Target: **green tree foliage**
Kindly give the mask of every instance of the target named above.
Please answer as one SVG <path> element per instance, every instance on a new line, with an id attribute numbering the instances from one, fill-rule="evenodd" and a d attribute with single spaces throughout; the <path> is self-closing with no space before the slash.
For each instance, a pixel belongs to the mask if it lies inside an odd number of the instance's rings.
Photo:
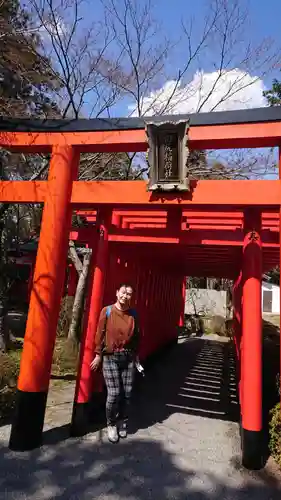
<path id="1" fill-rule="evenodd" d="M 278 403 L 272 410 L 270 414 L 271 418 L 270 423 L 270 438 L 269 447 L 272 455 L 274 459 L 275 459 L 279 466 L 281 466 L 281 420 L 280 403 Z"/>
<path id="2" fill-rule="evenodd" d="M 21 5 L 20 0 L 0 0 L 0 119 L 23 117 L 33 117 L 40 118 L 55 117 L 60 114 L 54 98 L 55 92 L 60 86 L 60 81 L 48 58 L 42 56 L 41 47 L 40 30 L 33 25 L 31 14 Z M 40 208 L 21 207 L 0 203 L 0 349 L 5 349 L 4 319 L 11 281 L 8 271 L 8 248 L 21 239 L 21 233 L 26 234 L 27 222 L 40 218 Z M 0 179 L 4 180 L 17 179 L 27 179 L 39 177 L 42 167 L 42 162 L 47 161 L 40 155 L 27 155 L 12 153 L 0 148 Z"/>
<path id="3" fill-rule="evenodd" d="M 277 266 L 271 270 L 270 271 L 266 273 L 266 278 L 269 282 L 279 286 L 280 284 L 280 270 L 279 266 Z"/>
<path id="4" fill-rule="evenodd" d="M 268 90 L 263 92 L 263 94 L 266 98 L 270 106 L 279 106 L 281 103 L 281 82 L 280 82 L 276 79 L 273 80 L 272 88 Z"/>
<path id="5" fill-rule="evenodd" d="M 40 52 L 41 46 L 41 40 L 39 34 L 39 30 L 33 27 L 31 16 L 20 4 L 19 0 L 0 0 L 0 116 L 31 116 L 42 117 L 58 115 L 58 109 L 52 96 L 53 91 L 59 87 L 60 83 L 47 58 L 42 56 Z"/>

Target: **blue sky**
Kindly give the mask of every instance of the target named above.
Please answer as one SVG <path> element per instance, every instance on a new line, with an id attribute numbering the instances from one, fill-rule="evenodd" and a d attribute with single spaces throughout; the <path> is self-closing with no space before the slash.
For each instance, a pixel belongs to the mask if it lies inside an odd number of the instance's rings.
<path id="1" fill-rule="evenodd" d="M 255 46 L 267 37 L 274 41 L 276 51 L 281 54 L 281 36 L 280 32 L 281 0 L 221 0 L 217 0 L 221 5 L 225 1 L 228 6 L 238 1 L 242 8 L 248 8 L 249 18 L 244 27 L 244 33 L 240 33 L 236 42 L 230 45 L 230 61 L 222 67 L 224 74 L 217 85 L 216 79 L 220 60 L 219 56 L 220 42 L 215 35 L 200 52 L 200 56 L 193 61 L 183 78 L 175 96 L 172 91 L 174 87 L 173 83 L 179 72 L 188 60 L 188 41 L 181 28 L 181 19 L 185 20 L 187 25 L 192 17 L 194 24 L 192 39 L 194 47 L 202 35 L 204 21 L 213 0 L 151 0 L 153 7 L 150 14 L 162 27 L 153 40 L 153 45 L 162 43 L 164 35 L 176 45 L 169 53 L 165 63 L 164 71 L 151 80 L 149 88 L 142 89 L 142 114 L 169 112 L 170 113 L 190 113 L 200 111 L 216 111 L 249 107 L 259 107 L 266 104 L 263 94 L 264 88 L 270 88 L 274 77 L 281 78 L 279 68 L 262 76 L 264 65 L 258 67 L 261 58 L 252 57 L 247 64 L 243 66 L 243 57 L 249 42 Z M 102 29 L 108 27 L 102 16 L 102 1 L 109 2 L 111 0 L 84 0 L 88 4 L 80 7 L 79 17 L 84 19 L 79 27 L 80 34 L 87 33 L 87 27 L 95 21 L 102 21 Z M 125 116 L 133 112 L 135 104 L 129 92 L 110 109 L 111 116 Z M 141 64 L 149 64 L 150 57 L 153 61 L 153 51 L 147 49 L 149 44 L 143 43 L 142 48 L 144 56 Z M 83 114 L 88 115 L 94 97 L 91 89 L 84 104 Z M 116 39 L 111 44 L 107 56 L 112 62 L 116 56 Z M 118 7 L 119 13 L 124 7 L 124 0 L 113 0 Z M 122 67 L 127 73 L 131 71 L 132 66 L 123 60 Z M 168 111 L 163 104 L 168 101 L 171 94 L 174 99 Z M 64 10 L 63 17 L 63 24 L 67 31 L 71 31 L 68 25 Z M 131 0 L 141 7 L 149 0 Z M 208 95 L 215 81 L 215 91 Z M 119 34 L 122 29 L 119 24 L 117 28 Z M 242 84 L 239 77 L 245 75 Z M 231 87 L 232 95 L 226 92 Z M 235 86 L 239 82 L 239 89 Z M 233 80 L 235 83 L 233 93 Z M 226 94 L 226 98 L 220 98 Z"/>
<path id="2" fill-rule="evenodd" d="M 269 38 L 274 41 L 276 52 L 281 55 L 281 0 L 151 0 L 154 5 L 151 16 L 162 25 L 162 30 L 157 32 L 152 45 L 160 44 L 164 35 L 175 43 L 182 36 L 182 41 L 168 55 L 163 73 L 158 74 L 142 95 L 142 114 L 177 113 L 191 113 L 201 111 L 215 111 L 265 106 L 267 102 L 263 96 L 263 89 L 271 87 L 274 76 L 281 80 L 279 67 L 272 72 L 262 76 L 263 65 L 259 67 L 260 57 L 251 57 L 248 64 L 243 66 L 243 57 L 249 42 L 253 45 L 257 45 L 264 39 Z M 237 1 L 244 8 L 248 7 L 249 17 L 244 27 L 244 33 L 240 33 L 237 41 L 229 45 L 230 61 L 222 67 L 223 71 L 218 85 L 216 79 L 219 68 L 219 41 L 216 37 L 217 32 L 200 53 L 200 58 L 195 59 L 174 93 L 170 91 L 173 87 L 173 80 L 177 77 L 179 69 L 184 66 L 188 58 L 188 41 L 181 30 L 181 18 L 188 22 L 192 17 L 194 21 L 193 42 L 195 46 L 201 37 L 205 18 L 212 1 L 225 2 L 228 6 Z M 103 18 L 101 2 L 111 0 L 85 0 L 89 5 L 80 8 L 79 16 L 82 20 L 82 25 L 79 24 L 79 36 L 87 33 L 87 27 L 95 21 L 102 21 L 102 37 L 109 21 Z M 110 116 L 127 116 L 132 113 L 135 106 L 132 96 L 128 93 L 110 108 Z M 91 112 L 94 100 L 92 82 L 84 102 L 83 114 L 86 118 Z M 148 65 L 153 59 L 153 50 L 148 49 L 148 43 L 142 43 L 143 55 L 142 63 Z M 116 37 L 113 41 L 106 56 L 110 62 L 115 60 L 117 52 Z M 66 33 L 71 32 L 65 9 L 62 18 L 62 32 Z M 133 69 L 127 60 L 122 60 L 122 67 L 127 73 Z M 167 102 L 172 94 L 172 108 L 162 110 L 162 104 Z M 125 0 L 114 0 L 120 13 Z M 133 0 L 140 7 L 149 0 Z M 97 44 L 91 48 L 91 57 L 96 49 Z M 122 29 L 119 24 L 117 30 L 122 37 Z M 216 81 L 215 92 L 212 88 Z M 234 87 L 238 81 L 238 90 Z M 226 92 L 226 98 L 220 99 Z M 231 87 L 232 95 L 228 92 Z M 241 74 L 243 79 L 241 88 Z M 56 0 L 59 5 L 61 0 Z M 207 94 L 208 100 L 204 100 Z"/>
<path id="3" fill-rule="evenodd" d="M 199 39 L 202 32 L 204 20 L 210 4 L 210 0 L 198 0 L 194 1 L 182 0 L 153 0 L 154 7 L 152 15 L 162 26 L 164 32 L 169 39 L 176 40 L 181 36 L 180 29 L 181 18 L 188 22 L 193 17 L 195 27 L 193 35 L 194 42 Z M 244 48 L 248 42 L 254 45 L 260 43 L 262 39 L 267 38 L 272 39 L 281 52 L 281 31 L 280 27 L 281 13 L 281 0 L 240 0 L 240 5 L 248 10 L 249 16 L 244 35 Z M 212 46 L 212 50 L 204 50 L 200 55 L 200 63 L 194 62 L 185 76 L 185 81 L 182 83 L 192 82 L 196 71 L 200 69 L 204 73 L 208 74 L 214 71 L 214 65 L 218 60 L 218 56 L 216 59 L 216 51 Z M 177 73 L 178 69 L 182 67 L 186 60 L 187 56 L 187 41 L 183 38 L 182 42 L 166 61 L 166 70 L 167 80 L 174 78 Z M 253 103 L 248 106 L 257 107 L 263 105 L 257 97 L 257 93 L 262 96 L 262 88 L 248 87 L 248 95 L 251 96 Z M 266 88 L 270 88 L 274 77 L 281 78 L 281 74 L 279 68 L 262 77 L 262 83 Z M 127 114 L 129 99 L 124 99 L 122 102 L 118 103 L 113 112 L 115 116 Z M 253 77 L 260 76 L 259 71 L 254 70 L 248 73 Z M 239 69 L 239 49 L 237 49 L 236 67 Z M 194 112 L 193 107 L 189 111 L 188 107 L 181 112 Z M 138 1 L 142 5 L 142 0 Z M 165 83 L 163 78 L 162 85 Z M 204 109 L 206 112 L 210 109 Z M 160 86 L 161 91 L 162 95 L 162 87 Z M 178 112 L 177 108 L 174 112 Z M 98 9 L 96 12 L 98 16 Z"/>
<path id="4" fill-rule="evenodd" d="M 248 0 L 240 3 L 247 7 L 250 15 L 250 24 L 247 36 L 252 42 L 257 42 L 263 38 L 268 37 L 273 38 L 281 48 L 281 0 Z M 209 2 L 205 0 L 198 0 L 194 1 L 186 0 L 155 0 L 155 14 L 162 22 L 166 32 L 171 36 L 175 36 L 175 26 L 179 26 L 179 22 L 182 17 L 187 19 L 192 15 L 198 23 L 198 19 L 203 18 L 207 11 L 206 6 Z M 266 84 L 270 86 L 273 76 L 269 76 L 266 80 Z M 184 49 L 181 55 L 183 61 L 184 58 Z M 206 60 L 206 66 L 209 64 Z"/>

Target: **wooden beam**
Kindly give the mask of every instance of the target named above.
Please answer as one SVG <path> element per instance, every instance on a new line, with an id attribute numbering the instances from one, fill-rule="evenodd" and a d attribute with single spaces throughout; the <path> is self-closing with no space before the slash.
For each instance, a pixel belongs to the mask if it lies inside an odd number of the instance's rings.
<path id="1" fill-rule="evenodd" d="M 64 146 L 68 145 L 75 146 L 79 151 L 84 152 L 90 151 L 95 152 L 135 152 L 146 151 L 147 147 L 147 140 L 144 128 L 125 130 L 108 130 L 61 132 L 37 131 L 39 132 L 9 131 L 0 132 L 0 147 L 23 150 L 35 152 L 50 151 L 53 144 L 54 145 Z M 281 122 L 275 121 L 269 122 L 245 123 L 203 125 L 191 126 L 188 132 L 189 138 L 189 147 L 192 149 L 223 149 L 247 147 L 270 147 L 279 145 L 281 136 Z"/>
<path id="2" fill-rule="evenodd" d="M 239 207 L 252 205 L 263 207 L 279 207 L 281 203 L 281 189 L 280 182 L 276 180 L 204 180 L 191 182 L 191 192 L 180 194 L 161 194 L 151 193 L 147 191 L 146 181 L 78 181 L 74 182 L 71 201 L 73 205 L 81 207 L 87 205 L 94 207 L 105 205 L 113 206 L 117 210 L 121 208 L 151 210 L 162 207 L 166 209 L 181 206 L 183 210 L 188 208 L 205 207 L 210 207 L 210 212 L 216 212 L 221 207 Z M 0 181 L 0 202 L 23 203 L 35 203 L 44 202 L 47 185 L 47 181 Z"/>
<path id="3" fill-rule="evenodd" d="M 237 247 L 241 247 L 243 243 L 239 240 L 227 239 L 224 240 L 220 239 L 205 238 L 200 241 L 200 236 L 194 237 L 188 237 L 188 234 L 186 237 L 158 236 L 147 235 L 142 236 L 129 233 L 126 235 L 122 235 L 110 234 L 109 241 L 119 242 L 136 243 L 164 243 L 171 244 L 190 245 L 199 244 L 208 246 L 213 245 L 224 246 L 224 245 Z M 275 248 L 279 249 L 279 243 L 269 242 L 263 244 L 264 247 Z"/>
<path id="4" fill-rule="evenodd" d="M 211 211 L 220 206 L 238 206 L 238 207 L 251 205 L 262 206 L 279 206 L 281 202 L 281 187 L 279 181 L 275 180 L 202 180 L 202 181 L 191 181 L 191 192 L 179 194 L 174 194 L 152 193 L 147 191 L 147 185 L 145 181 L 127 181 L 123 182 L 115 181 L 106 181 L 102 182 L 92 181 L 78 181 L 74 183 L 72 198 L 72 203 L 80 207 L 91 203 L 93 206 L 101 204 L 109 204 L 113 206 L 117 209 L 123 206 L 130 209 L 138 207 L 143 210 L 150 207 L 162 207 L 167 209 L 169 206 L 182 207 L 183 210 L 190 207 L 203 206 L 212 206 Z"/>
<path id="5" fill-rule="evenodd" d="M 225 149 L 251 147 L 251 148 L 262 147 L 273 147 L 280 144 L 281 134 L 281 122 L 272 122 L 262 123 L 227 124 L 221 125 L 192 127 L 189 132 L 190 146 L 193 149 Z"/>
<path id="6" fill-rule="evenodd" d="M 47 181 L 0 181 L 0 202 L 7 203 L 43 203 L 45 199 L 45 196 L 47 188 Z"/>
<path id="7" fill-rule="evenodd" d="M 133 216 L 120 216 L 122 217 L 122 221 L 129 223 L 139 224 L 141 223 L 156 224 L 160 223 L 161 224 L 166 224 L 167 222 L 167 217 L 153 217 L 153 212 L 150 217 L 142 217 L 137 215 Z"/>
<path id="8" fill-rule="evenodd" d="M 218 230 L 207 229 L 203 229 L 177 232 L 177 234 L 163 228 L 138 228 L 134 229 L 112 229 L 109 237 L 109 241 L 144 243 L 162 243 L 186 245 L 201 245 L 205 246 L 214 245 L 219 246 L 223 245 L 234 246 L 242 246 L 244 237 L 243 230 L 226 230 L 222 229 Z M 81 228 L 73 228 L 70 234 L 70 239 L 83 242 L 89 241 L 92 234 L 92 228 L 83 227 Z M 274 248 L 279 248 L 279 235 L 266 230 L 261 232 L 263 247 Z"/>
<path id="9" fill-rule="evenodd" d="M 123 130 L 83 132 L 25 132 L 0 132 L 0 146 L 5 148 L 31 152 L 44 152 L 51 151 L 53 145 L 65 146 L 69 145 L 74 146 L 81 152 L 139 152 L 147 150 L 147 144 L 145 131 L 141 129 L 139 130 Z"/>

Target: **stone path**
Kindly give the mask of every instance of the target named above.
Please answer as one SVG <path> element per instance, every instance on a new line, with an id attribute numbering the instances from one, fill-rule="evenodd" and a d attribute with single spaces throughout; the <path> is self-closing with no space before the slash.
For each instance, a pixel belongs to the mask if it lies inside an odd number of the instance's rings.
<path id="1" fill-rule="evenodd" d="M 141 384 L 133 405 L 132 425 L 130 437 L 116 445 L 108 444 L 102 431 L 77 439 L 67 439 L 67 424 L 70 419 L 73 395 L 73 383 L 50 391 L 44 436 L 45 444 L 41 449 L 26 453 L 13 453 L 7 449 L 9 427 L 0 428 L 0 498 L 9 500 L 30 499 L 82 500 L 86 499 L 105 500 L 186 500 L 274 500 L 280 499 L 281 491 L 280 474 L 271 460 L 262 472 L 251 473 L 241 468 L 238 425 L 237 420 L 237 398 L 234 381 L 233 366 L 227 371 L 227 365 L 233 363 L 228 344 L 200 339 L 193 339 L 179 345 L 151 368 L 146 378 Z"/>

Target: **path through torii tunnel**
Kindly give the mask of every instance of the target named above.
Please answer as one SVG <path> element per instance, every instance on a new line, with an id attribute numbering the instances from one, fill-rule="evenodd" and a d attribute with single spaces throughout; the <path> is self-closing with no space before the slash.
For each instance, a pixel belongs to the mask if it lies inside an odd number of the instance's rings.
<path id="1" fill-rule="evenodd" d="M 27 450 L 40 446 L 60 304 L 65 277 L 69 238 L 88 244 L 93 250 L 77 382 L 71 427 L 73 435 L 83 433 L 86 420 L 87 406 L 93 391 L 99 391 L 100 379 L 91 375 L 90 366 L 94 349 L 94 336 L 101 307 L 114 301 L 116 285 L 121 281 L 130 281 L 136 288 L 136 306 L 140 317 L 142 333 L 141 358 L 145 359 L 163 346 L 177 340 L 178 325 L 182 324 L 185 304 L 184 285 L 187 276 L 209 276 L 233 279 L 234 313 L 234 340 L 236 348 L 242 427 L 242 460 L 247 467 L 255 467 L 261 455 L 262 409 L 262 350 L 261 283 L 262 273 L 279 264 L 279 235 L 281 192 L 279 180 L 191 181 L 190 191 L 175 194 L 150 192 L 145 181 L 77 181 L 80 152 L 138 152 L 147 150 L 147 138 L 143 119 L 130 119 L 59 121 L 0 120 L 0 146 L 14 151 L 52 153 L 47 181 L 0 181 L 0 201 L 10 203 L 44 203 L 42 222 L 19 377 L 16 410 L 10 438 L 10 449 Z M 281 139 L 281 110 L 276 108 L 189 115 L 188 145 L 190 149 L 220 149 L 279 146 Z M 71 217 L 74 209 L 88 218 L 89 226 L 78 229 L 71 228 Z M 180 118 L 168 116 L 169 122 Z"/>

